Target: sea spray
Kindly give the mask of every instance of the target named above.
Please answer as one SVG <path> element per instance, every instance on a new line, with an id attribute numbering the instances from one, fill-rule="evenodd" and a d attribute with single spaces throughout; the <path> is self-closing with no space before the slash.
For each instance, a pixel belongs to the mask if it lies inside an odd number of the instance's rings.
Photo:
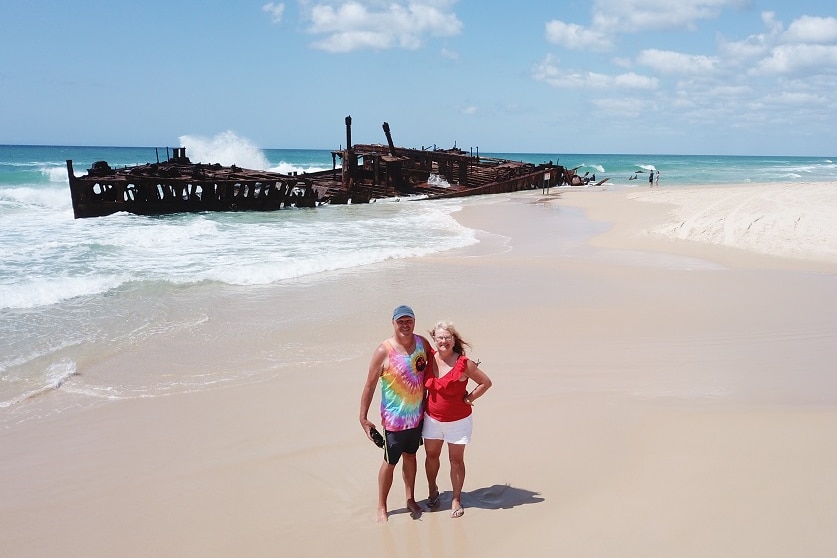
<path id="1" fill-rule="evenodd" d="M 250 141 L 237 135 L 231 130 L 209 138 L 198 136 L 184 135 L 179 137 L 181 146 L 186 148 L 186 154 L 193 163 L 213 164 L 218 163 L 225 166 L 235 165 L 242 168 L 260 170 L 265 170 L 269 167 L 269 163 L 262 150 Z"/>

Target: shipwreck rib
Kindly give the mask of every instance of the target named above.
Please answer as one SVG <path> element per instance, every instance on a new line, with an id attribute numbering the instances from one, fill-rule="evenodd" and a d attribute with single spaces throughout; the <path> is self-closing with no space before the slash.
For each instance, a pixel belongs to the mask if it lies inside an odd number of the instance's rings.
<path id="1" fill-rule="evenodd" d="M 176 148 L 174 157 L 165 162 L 113 169 L 104 161 L 95 162 L 86 175 L 79 177 L 74 176 L 72 160 L 66 160 L 74 213 L 76 218 L 102 216 L 121 211 L 144 215 L 155 215 L 182 212 L 223 211 L 270 211 L 288 207 L 314 207 L 319 197 L 317 188 L 304 177 L 244 169 L 234 166 L 192 164 L 185 154 L 185 148 Z"/>

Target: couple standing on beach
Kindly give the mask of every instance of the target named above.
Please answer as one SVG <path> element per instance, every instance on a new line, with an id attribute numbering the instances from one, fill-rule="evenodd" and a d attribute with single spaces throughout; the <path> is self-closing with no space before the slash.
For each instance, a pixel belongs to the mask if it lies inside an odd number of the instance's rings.
<path id="1" fill-rule="evenodd" d="M 470 440 L 472 425 L 471 408 L 475 400 L 491 387 L 491 380 L 479 369 L 478 364 L 465 357 L 464 347 L 469 346 L 460 336 L 452 323 L 439 321 L 430 332 L 436 344 L 435 351 L 425 337 L 415 334 L 415 314 L 409 306 L 398 306 L 392 314 L 393 335 L 381 343 L 374 351 L 360 401 L 360 423 L 368 438 L 384 448 L 384 459 L 378 473 L 378 500 L 377 521 L 387 522 L 387 499 L 393 480 L 395 466 L 403 457 L 402 470 L 405 484 L 407 508 L 413 517 L 418 517 L 423 511 L 415 499 L 415 481 L 418 468 L 416 454 L 423 438 L 426 452 L 425 468 L 429 492 L 427 506 L 432 509 L 439 505 L 440 492 L 437 481 L 443 444 L 448 443 L 452 489 L 451 517 L 461 517 L 465 511 L 460 501 L 465 475 L 464 447 Z M 381 413 L 384 435 L 382 440 L 367 416 L 378 381 L 381 385 Z M 469 379 L 478 385 L 469 393 L 467 389 Z"/>

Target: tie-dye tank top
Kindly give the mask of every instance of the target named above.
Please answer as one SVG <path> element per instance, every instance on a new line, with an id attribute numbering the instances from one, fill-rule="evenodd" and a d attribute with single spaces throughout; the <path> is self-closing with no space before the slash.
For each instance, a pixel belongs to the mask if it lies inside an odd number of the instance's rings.
<path id="1" fill-rule="evenodd" d="M 424 381 L 428 360 L 428 354 L 421 337 L 415 336 L 415 350 L 409 355 L 399 354 L 388 340 L 384 342 L 388 352 L 388 366 L 381 375 L 381 415 L 384 428 L 389 431 L 400 431 L 418 427 L 423 416 Z"/>

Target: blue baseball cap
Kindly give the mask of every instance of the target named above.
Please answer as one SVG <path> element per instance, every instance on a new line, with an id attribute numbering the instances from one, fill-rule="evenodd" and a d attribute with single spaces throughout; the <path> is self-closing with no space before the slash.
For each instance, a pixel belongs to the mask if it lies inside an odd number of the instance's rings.
<path id="1" fill-rule="evenodd" d="M 413 311 L 410 307 L 405 305 L 401 305 L 396 308 L 393 312 L 393 321 L 403 317 L 409 317 L 415 319 L 415 316 Z"/>

